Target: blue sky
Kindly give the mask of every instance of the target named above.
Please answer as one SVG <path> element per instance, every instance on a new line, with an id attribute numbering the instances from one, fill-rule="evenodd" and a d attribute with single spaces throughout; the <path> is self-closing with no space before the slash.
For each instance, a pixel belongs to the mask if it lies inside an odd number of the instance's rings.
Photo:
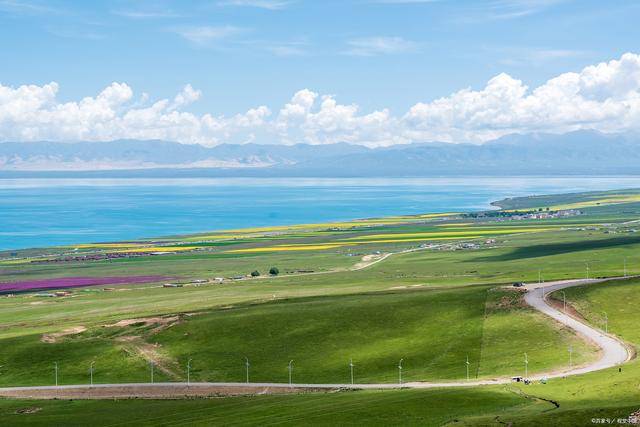
<path id="1" fill-rule="evenodd" d="M 152 100 L 173 98 L 187 84 L 199 92 L 198 99 L 187 107 L 190 113 L 232 116 L 263 105 L 276 114 L 298 90 L 307 89 L 320 95 L 333 95 L 340 105 L 358 104 L 360 114 L 387 109 L 392 116 L 401 116 L 418 103 L 427 103 L 466 88 L 481 90 L 493 76 L 505 73 L 532 89 L 563 73 L 581 70 L 587 66 L 620 58 L 626 52 L 640 52 L 640 1 L 503 0 L 469 1 L 433 0 L 324 0 L 78 1 L 0 0 L 0 84 L 12 88 L 56 82 L 56 102 L 69 102 L 94 97 L 113 82 L 125 83 L 135 93 L 128 103 L 137 103 L 144 92 Z"/>

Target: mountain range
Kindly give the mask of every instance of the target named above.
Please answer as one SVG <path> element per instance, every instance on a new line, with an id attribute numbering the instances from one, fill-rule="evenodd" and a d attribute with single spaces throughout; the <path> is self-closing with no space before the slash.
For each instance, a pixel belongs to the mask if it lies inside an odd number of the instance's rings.
<path id="1" fill-rule="evenodd" d="M 105 142 L 0 142 L 0 176 L 190 176 L 339 177 L 491 175 L 603 175 L 640 174 L 640 139 L 637 135 L 623 134 L 605 134 L 593 131 L 577 131 L 564 134 L 512 134 L 480 145 L 463 143 L 458 144 L 434 142 L 409 144 L 383 148 L 372 148 L 344 143 L 317 145 L 222 144 L 212 147 L 154 140 L 121 140 Z"/>

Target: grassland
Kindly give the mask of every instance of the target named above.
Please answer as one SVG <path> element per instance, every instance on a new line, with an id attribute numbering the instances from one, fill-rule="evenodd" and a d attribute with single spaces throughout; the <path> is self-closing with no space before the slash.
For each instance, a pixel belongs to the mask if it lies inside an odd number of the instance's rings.
<path id="1" fill-rule="evenodd" d="M 634 361 L 624 366 L 621 374 L 614 369 L 527 386 L 494 386 L 475 389 L 376 391 L 296 395 L 292 396 L 259 396 L 204 400 L 147 401 L 133 400 L 111 401 L 28 401 L 0 400 L 0 414 L 9 425 L 84 425 L 91 419 L 97 425 L 207 425 L 221 423 L 228 425 L 296 425 L 302 423 L 317 425 L 385 425 L 394 424 L 417 425 L 495 425 L 509 423 L 520 426 L 548 425 L 571 426 L 592 424 L 592 418 L 623 419 L 640 408 L 640 363 Z M 621 301 L 640 284 L 639 280 L 630 280 L 626 283 L 615 283 L 571 289 L 570 304 L 596 314 L 607 308 L 610 321 L 619 325 L 616 333 L 630 342 L 637 344 L 637 311 L 628 310 L 625 304 L 615 303 L 613 308 L 610 301 Z M 29 414 L 18 412 L 39 407 L 39 412 Z M 609 293 L 609 297 L 600 302 L 598 294 Z"/>
<path id="2" fill-rule="evenodd" d="M 89 363 L 96 361 L 95 382 L 107 383 L 147 381 L 149 374 L 145 356 L 158 354 L 154 359 L 161 369 L 158 379 L 184 380 L 186 360 L 193 357 L 191 378 L 195 380 L 231 382 L 244 380 L 244 357 L 251 359 L 252 380 L 258 382 L 285 382 L 287 378 L 287 361 L 295 360 L 295 380 L 304 383 L 332 383 L 349 382 L 348 362 L 352 359 L 357 367 L 355 379 L 359 382 L 394 382 L 397 378 L 397 361 L 404 358 L 404 376 L 407 381 L 463 379 L 465 375 L 465 361 L 468 356 L 473 378 L 520 374 L 522 351 L 528 351 L 531 359 L 530 372 L 539 372 L 567 364 L 566 356 L 557 349 L 570 342 L 575 348 L 575 359 L 577 363 L 594 358 L 593 349 L 568 332 L 550 325 L 541 315 L 523 306 L 520 293 L 500 291 L 484 286 L 462 288 L 412 289 L 328 297 L 299 298 L 256 304 L 238 304 L 170 320 L 166 328 L 138 321 L 122 326 L 94 326 L 84 332 L 61 337 L 55 342 L 43 342 L 41 333 L 6 338 L 0 352 L 0 385 L 37 385 L 53 381 L 52 361 L 59 362 L 60 384 L 86 383 Z M 536 329 L 538 342 L 533 346 L 529 340 L 528 331 Z"/>
<path id="3" fill-rule="evenodd" d="M 516 292 L 496 290 L 497 285 L 514 282 L 584 277 L 609 276 L 622 275 L 625 257 L 627 274 L 640 274 L 640 235 L 636 230 L 640 209 L 633 192 L 616 192 L 503 201 L 504 208 L 522 210 L 547 206 L 565 206 L 585 203 L 580 215 L 545 219 L 511 218 L 507 216 L 447 214 L 373 219 L 344 223 L 238 230 L 126 242 L 28 250 L 0 254 L 0 283 L 56 277 L 92 277 L 159 274 L 185 286 L 180 288 L 163 288 L 160 283 L 119 285 L 109 292 L 100 287 L 74 290 L 70 296 L 40 298 L 31 293 L 0 297 L 0 385 L 52 384 L 54 360 L 60 363 L 60 383 L 87 383 L 89 363 L 96 361 L 95 382 L 147 381 L 150 357 L 159 364 L 156 380 L 183 380 L 186 360 L 193 357 L 193 380 L 238 381 L 244 379 L 244 356 L 251 359 L 251 378 L 256 381 L 286 381 L 287 362 L 293 358 L 295 382 L 347 382 L 349 358 L 354 360 L 356 381 L 396 382 L 398 360 L 403 357 L 405 380 L 451 380 L 464 378 L 467 354 L 473 377 L 482 378 L 522 374 L 522 352 L 528 352 L 530 373 L 566 367 L 568 345 L 573 346 L 575 365 L 594 357 L 593 348 L 524 305 Z M 450 422 L 487 425 L 499 421 L 566 423 L 604 413 L 622 415 L 638 404 L 640 365 L 634 360 L 620 373 L 610 370 L 523 388 L 513 386 L 455 390 L 377 391 L 291 396 L 264 396 L 187 401 L 51 402 L 0 401 L 0 415 L 11 423 L 84 425 L 88 419 L 100 419 L 102 424 L 213 424 L 298 424 L 303 420 L 316 424 L 439 424 Z M 567 298 L 588 321 L 601 326 L 606 311 L 611 331 L 638 346 L 637 281 L 567 290 Z M 86 330 L 43 343 L 44 336 L 80 327 Z M 43 408 L 36 414 L 14 414 L 17 409 L 32 406 Z M 275 278 L 265 274 L 275 265 L 282 272 Z M 555 406 L 542 399 L 560 401 L 560 408 L 545 412 Z M 262 272 L 259 278 L 246 277 L 254 269 Z M 107 326 L 126 319 L 136 319 L 119 326 Z M 158 414 L 156 419 L 142 415 L 148 410 Z M 362 260 L 376 260 L 393 253 L 375 265 Z M 210 281 L 213 277 L 225 277 L 222 283 Z M 615 198 L 615 204 L 595 201 Z"/>
<path id="4" fill-rule="evenodd" d="M 112 426 L 141 426 L 162 425 L 166 426 L 249 425 L 441 425 L 470 416 L 488 413 L 500 414 L 507 408 L 519 408 L 531 406 L 547 409 L 547 405 L 536 402 L 532 403 L 520 395 L 504 390 L 485 390 L 375 391 L 287 396 L 260 396 L 203 400 L 151 401 L 0 401 L 0 415 L 4 421 L 12 425 L 48 426 L 52 425 L 83 426 L 90 420 L 99 425 Z M 20 414 L 15 412 L 26 408 L 41 408 L 39 412 L 32 414 Z"/>

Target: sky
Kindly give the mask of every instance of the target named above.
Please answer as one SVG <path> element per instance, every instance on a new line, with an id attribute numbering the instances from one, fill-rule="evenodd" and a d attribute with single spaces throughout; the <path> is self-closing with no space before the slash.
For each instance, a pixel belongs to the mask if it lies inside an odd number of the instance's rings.
<path id="1" fill-rule="evenodd" d="M 344 142 L 375 146 L 431 141 L 480 143 L 514 132 L 564 132 L 585 128 L 608 132 L 637 132 L 640 121 L 640 1 L 542 0 L 320 0 L 82 1 L 0 0 L 0 141 L 154 139 L 211 145 L 223 143 L 325 143 Z"/>

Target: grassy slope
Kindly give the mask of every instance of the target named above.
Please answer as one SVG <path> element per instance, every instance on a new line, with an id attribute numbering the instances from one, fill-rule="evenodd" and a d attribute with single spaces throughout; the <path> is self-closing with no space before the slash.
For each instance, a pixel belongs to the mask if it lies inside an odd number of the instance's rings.
<path id="1" fill-rule="evenodd" d="M 640 308 L 638 304 L 640 300 L 640 279 L 630 279 L 625 281 L 615 282 L 610 282 L 599 285 L 576 287 L 566 291 L 567 300 L 592 324 L 604 329 L 605 312 L 609 319 L 608 324 L 609 332 L 620 336 L 640 349 Z"/>
<path id="2" fill-rule="evenodd" d="M 567 332 L 555 328 L 512 297 L 512 292 L 486 292 L 490 288 L 474 286 L 461 288 L 412 290 L 342 296 L 296 299 L 219 309 L 192 317 L 157 334 L 136 325 L 122 328 L 96 327 L 82 334 L 64 338 L 56 343 L 42 343 L 38 334 L 5 339 L 0 351 L 0 384 L 11 385 L 47 384 L 52 381 L 54 360 L 60 363 L 60 383 L 82 383 L 87 381 L 87 368 L 92 360 L 96 361 L 96 382 L 130 382 L 148 380 L 146 363 L 119 338 L 125 336 L 144 336 L 148 342 L 161 344 L 161 352 L 168 356 L 177 379 L 184 377 L 183 369 L 188 358 L 193 358 L 192 379 L 206 381 L 244 381 L 244 356 L 251 358 L 251 380 L 261 382 L 287 382 L 287 361 L 295 360 L 294 381 L 308 383 L 349 382 L 348 362 L 352 357 L 355 365 L 355 380 L 361 382 L 397 382 L 397 362 L 404 358 L 404 377 L 406 381 L 460 379 L 465 377 L 465 359 L 469 356 L 472 377 L 519 374 L 521 351 L 527 351 L 531 359 L 531 373 L 567 364 L 562 349 L 571 341 L 576 349 L 576 361 L 592 357 L 592 350 Z M 530 330 L 537 330 L 535 337 L 530 336 Z"/>
<path id="3" fill-rule="evenodd" d="M 565 349 L 570 345 L 574 347 L 573 361 L 577 366 L 594 358 L 593 348 L 560 324 L 551 321 L 544 315 L 530 308 L 523 302 L 519 293 L 513 292 L 498 292 L 494 291 L 489 294 L 483 332 L 482 356 L 478 371 L 480 377 L 524 375 L 523 353 L 527 353 L 529 361 L 529 373 L 548 371 L 552 367 L 566 367 L 569 362 Z"/>
<path id="4" fill-rule="evenodd" d="M 90 419 L 93 426 L 145 426 L 150 425 L 177 426 L 232 425 L 381 425 L 440 425 L 463 417 L 488 413 L 499 414 L 510 408 L 528 408 L 532 411 L 546 409 L 551 406 L 542 402 L 530 401 L 515 393 L 495 388 L 472 390 L 439 390 L 371 391 L 285 396 L 262 396 L 233 398 L 166 401 L 0 401 L 0 417 L 10 425 L 48 426 L 52 425 L 85 426 Z M 30 407 L 43 408 L 34 414 L 16 414 L 17 410 Z"/>
<path id="5" fill-rule="evenodd" d="M 627 418 L 630 413 L 640 410 L 640 360 L 636 359 L 622 366 L 622 372 L 618 372 L 617 367 L 584 375 L 551 381 L 546 385 L 539 384 L 519 388 L 528 394 L 557 401 L 560 405 L 558 409 L 534 416 L 518 411 L 510 411 L 502 416 L 503 421 L 512 421 L 516 425 L 591 425 L 591 418 Z M 616 282 L 566 289 L 567 301 L 575 307 L 596 327 L 602 327 L 601 314 L 606 310 L 611 327 L 611 331 L 638 349 L 640 342 L 640 314 L 638 307 L 640 280 L 632 279 L 624 282 Z M 491 418 L 474 419 L 472 424 L 484 424 L 490 422 Z"/>

